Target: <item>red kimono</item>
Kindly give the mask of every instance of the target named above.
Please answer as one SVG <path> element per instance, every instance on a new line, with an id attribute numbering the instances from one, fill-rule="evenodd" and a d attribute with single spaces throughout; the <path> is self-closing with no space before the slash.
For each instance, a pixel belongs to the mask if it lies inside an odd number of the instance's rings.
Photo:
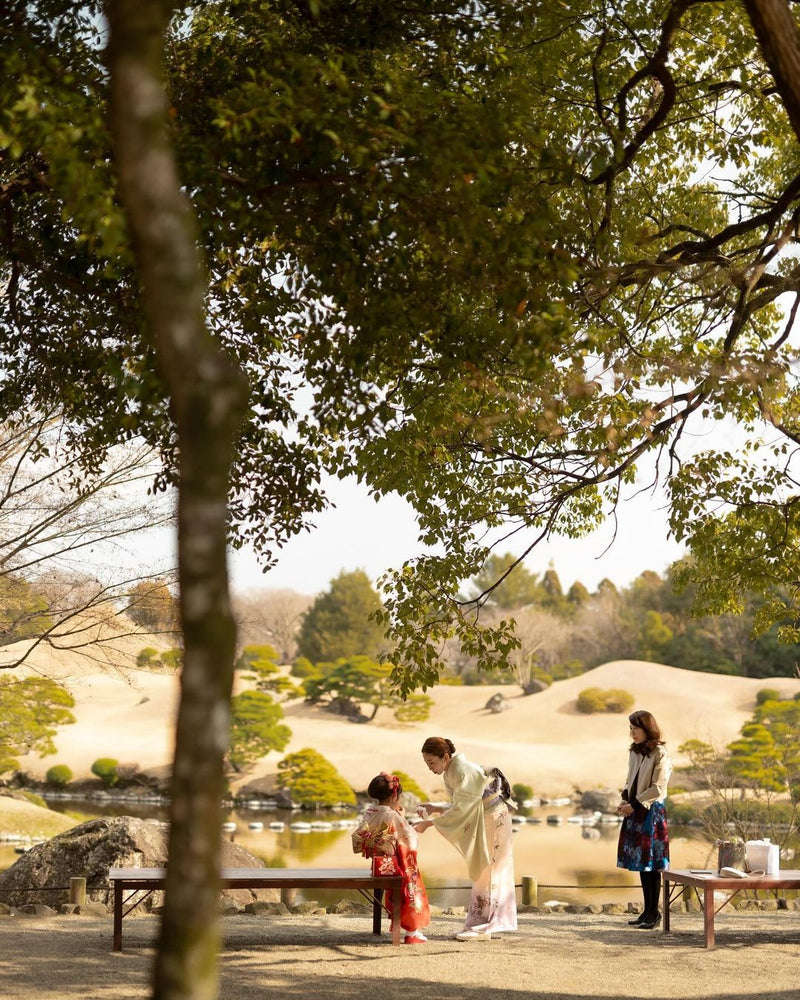
<path id="1" fill-rule="evenodd" d="M 374 804 L 367 807 L 358 826 L 352 833 L 353 852 L 372 859 L 372 874 L 389 875 L 399 874 L 403 877 L 400 925 L 406 931 L 420 930 L 428 925 L 430 918 L 428 898 L 417 864 L 417 833 L 401 814 L 387 806 Z M 391 899 L 387 896 L 387 909 L 394 925 L 395 916 L 391 911 Z"/>

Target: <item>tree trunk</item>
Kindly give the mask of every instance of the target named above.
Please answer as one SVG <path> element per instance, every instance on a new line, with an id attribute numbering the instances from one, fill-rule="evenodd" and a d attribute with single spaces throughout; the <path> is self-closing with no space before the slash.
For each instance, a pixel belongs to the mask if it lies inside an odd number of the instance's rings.
<path id="1" fill-rule="evenodd" d="M 796 136 L 800 141 L 800 33 L 797 22 L 786 0 L 745 0 L 745 6 L 765 60 L 770 70 Z"/>
<path id="2" fill-rule="evenodd" d="M 111 81 L 111 126 L 121 201 L 124 205 L 136 255 L 148 331 L 155 345 L 160 371 L 168 388 L 179 453 L 178 548 L 181 617 L 184 655 L 174 763 L 166 899 L 154 971 L 153 997 L 163 1000 L 214 998 L 217 992 L 219 857 L 224 754 L 227 746 L 236 630 L 230 607 L 226 559 L 226 518 L 228 481 L 238 427 L 246 401 L 245 380 L 206 329 L 204 305 L 206 282 L 197 249 L 197 235 L 191 208 L 182 191 L 167 128 L 167 105 L 161 77 L 165 30 L 175 5 L 167 0 L 105 0 L 111 30 L 107 58 Z"/>

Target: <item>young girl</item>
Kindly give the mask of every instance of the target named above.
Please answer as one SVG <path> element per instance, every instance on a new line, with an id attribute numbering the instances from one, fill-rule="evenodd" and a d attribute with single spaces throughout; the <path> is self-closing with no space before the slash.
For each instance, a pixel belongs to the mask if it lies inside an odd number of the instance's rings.
<path id="1" fill-rule="evenodd" d="M 373 874 L 387 875 L 398 874 L 403 876 L 401 911 L 399 915 L 400 925 L 406 931 L 405 944 L 423 943 L 427 940 L 421 930 L 428 925 L 430 918 L 427 894 L 417 866 L 417 833 L 406 820 L 399 802 L 402 787 L 397 776 L 382 772 L 368 785 L 368 794 L 377 802 L 367 807 L 358 826 L 352 835 L 353 851 L 371 859 Z M 387 896 L 387 908 L 393 925 L 398 916 L 391 912 L 391 901 Z"/>

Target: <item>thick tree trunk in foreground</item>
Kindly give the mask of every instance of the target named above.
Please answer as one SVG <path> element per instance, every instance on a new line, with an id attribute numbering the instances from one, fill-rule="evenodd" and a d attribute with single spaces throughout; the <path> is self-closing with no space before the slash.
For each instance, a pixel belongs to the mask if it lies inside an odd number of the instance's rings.
<path id="1" fill-rule="evenodd" d="M 217 996 L 219 846 L 224 755 L 227 744 L 236 627 L 230 610 L 226 560 L 226 515 L 228 479 L 237 428 L 247 398 L 244 380 L 207 331 L 204 320 L 205 277 L 199 260 L 193 214 L 182 191 L 166 128 L 167 111 L 161 76 L 164 33 L 175 5 L 167 0 L 107 0 L 106 9 L 111 29 L 107 59 L 111 77 L 111 124 L 120 191 L 135 247 L 147 322 L 168 390 L 178 438 L 179 469 L 178 554 L 184 658 L 174 766 L 166 901 L 154 973 L 154 996 L 160 1000 L 203 1000 Z"/>
<path id="2" fill-rule="evenodd" d="M 745 6 L 765 60 L 770 70 L 796 136 L 800 141 L 800 31 L 796 20 L 786 0 L 745 0 Z"/>

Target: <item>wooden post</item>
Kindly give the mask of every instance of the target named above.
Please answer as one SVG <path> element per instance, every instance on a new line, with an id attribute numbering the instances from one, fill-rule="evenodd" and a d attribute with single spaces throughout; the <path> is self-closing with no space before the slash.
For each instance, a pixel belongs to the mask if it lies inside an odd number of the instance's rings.
<path id="1" fill-rule="evenodd" d="M 69 903 L 81 906 L 86 903 L 86 877 L 71 877 L 69 889 Z"/>
<path id="2" fill-rule="evenodd" d="M 538 884 L 536 876 L 522 876 L 522 904 L 535 906 L 538 905 Z"/>

